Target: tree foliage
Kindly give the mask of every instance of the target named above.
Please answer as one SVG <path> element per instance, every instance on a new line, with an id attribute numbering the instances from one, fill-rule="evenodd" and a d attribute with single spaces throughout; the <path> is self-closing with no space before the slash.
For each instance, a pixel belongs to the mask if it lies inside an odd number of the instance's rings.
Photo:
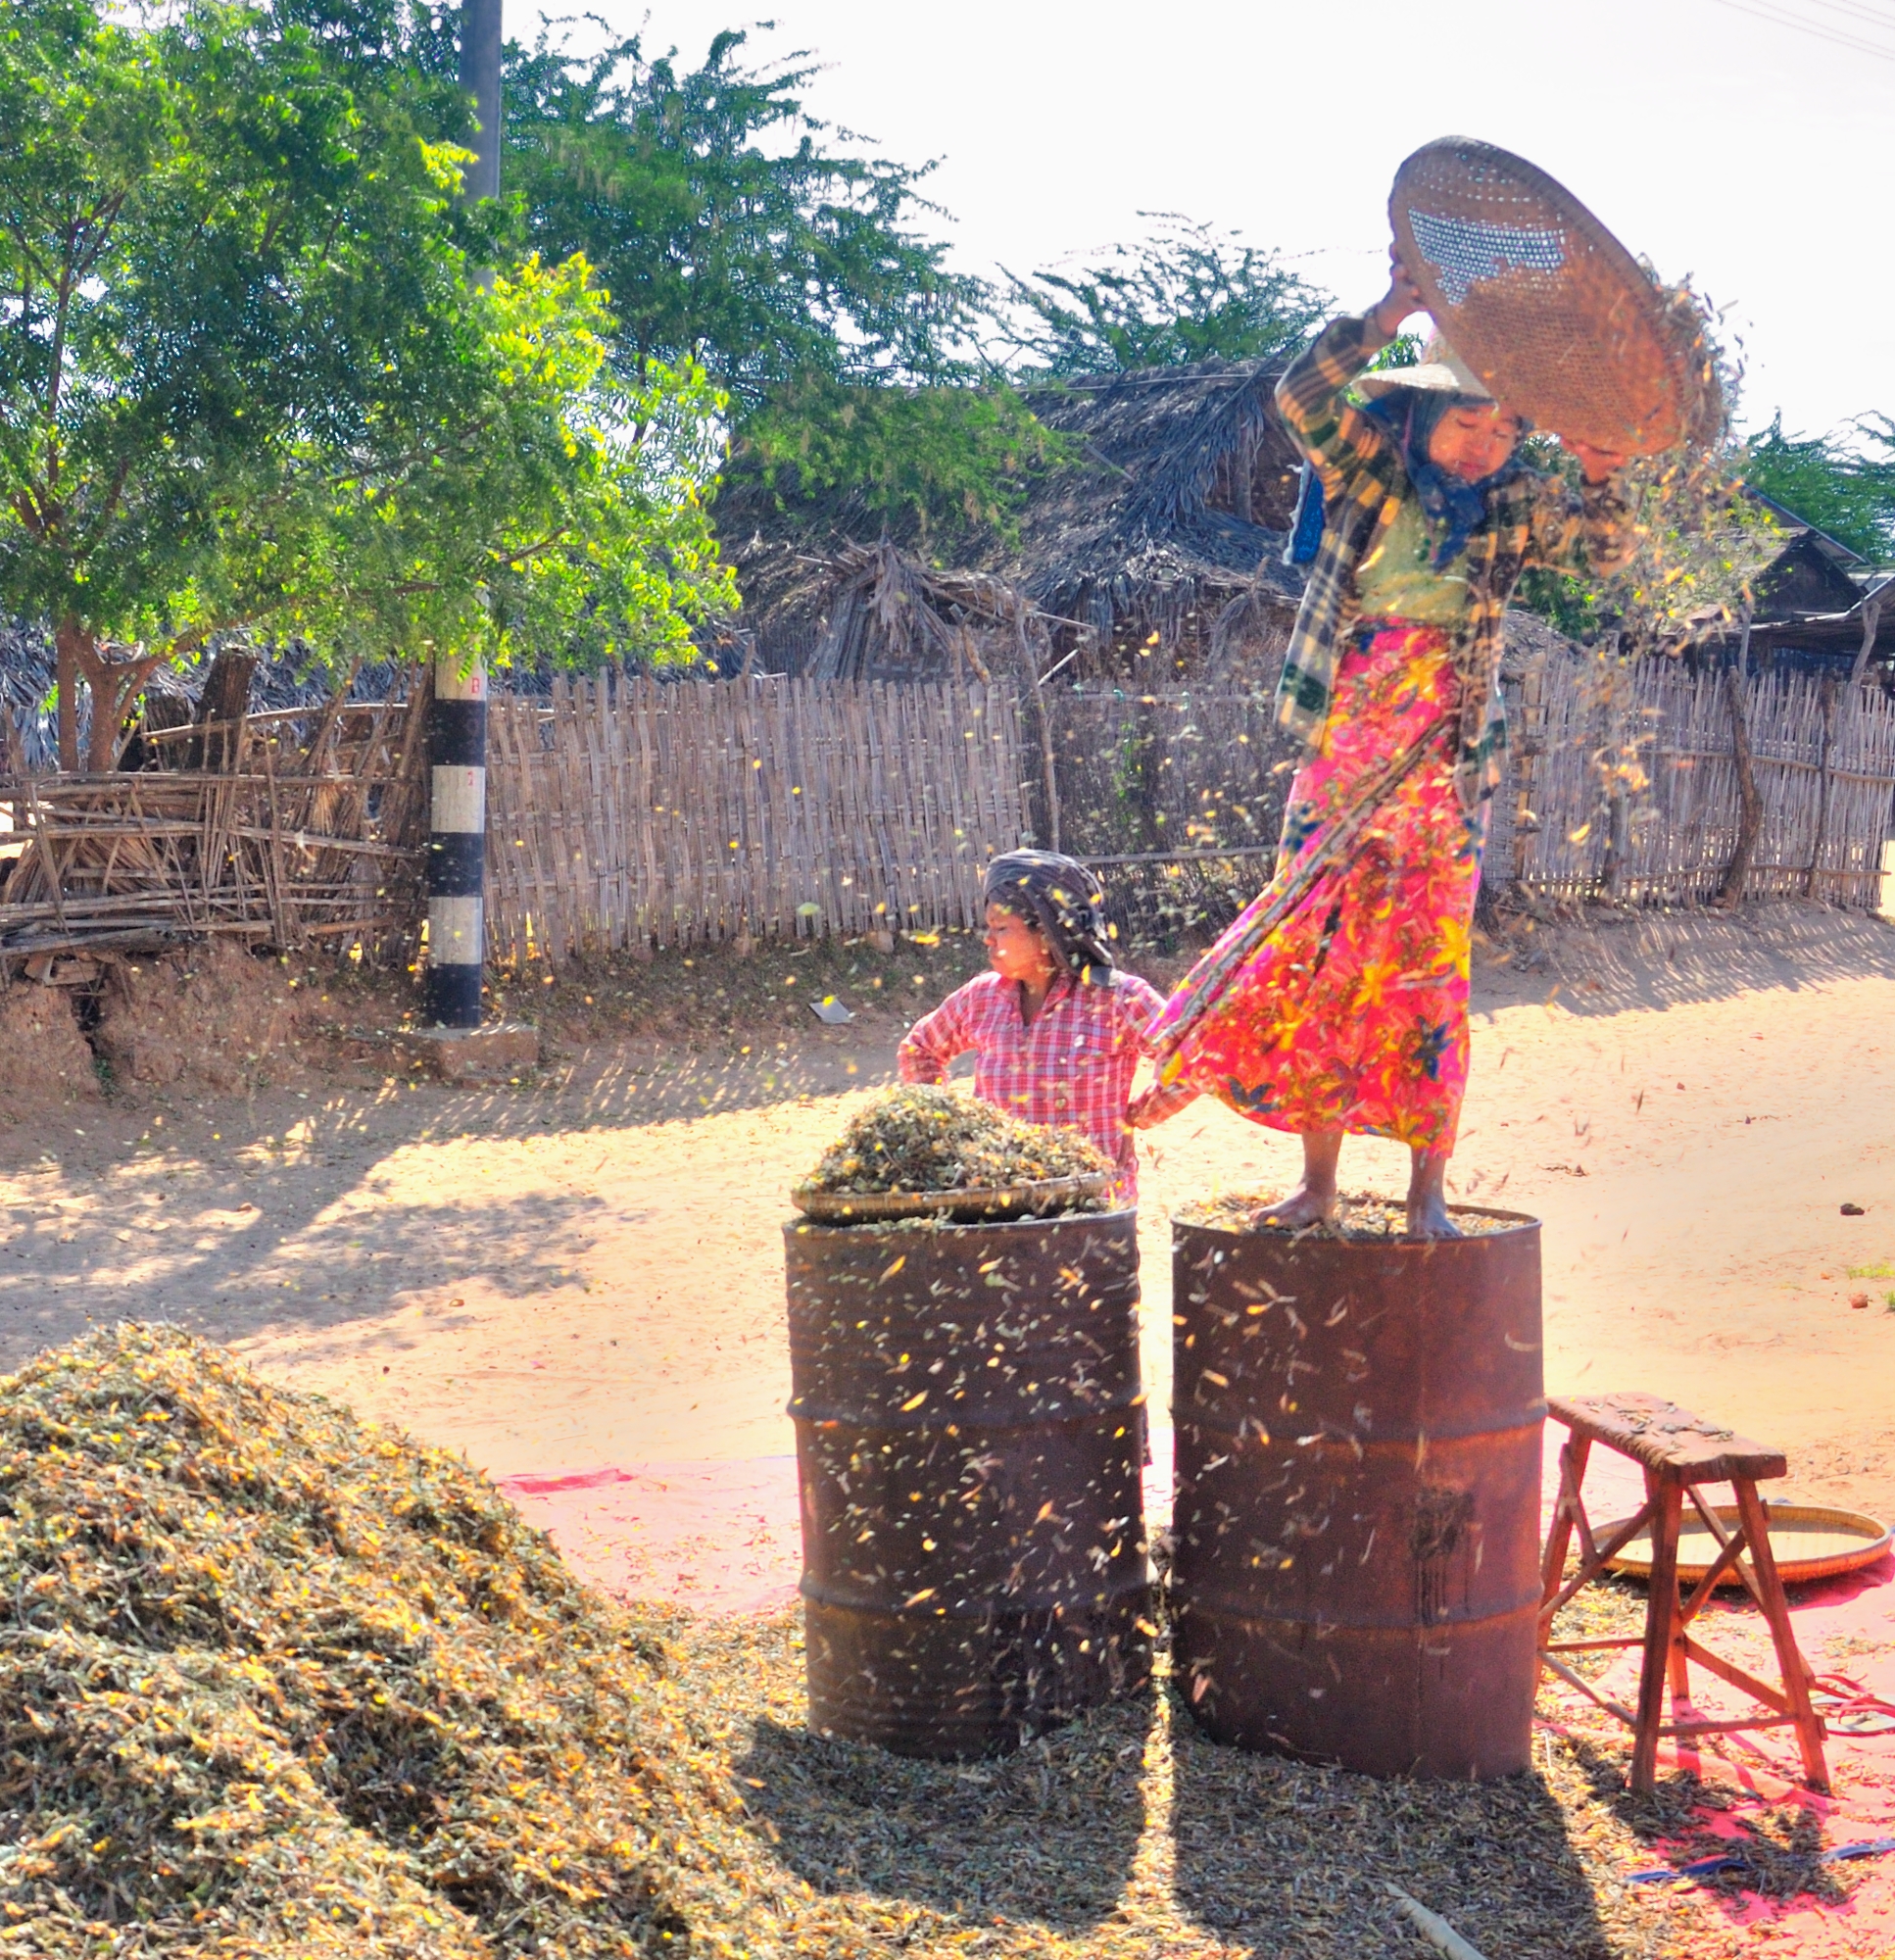
<path id="1" fill-rule="evenodd" d="M 944 245 L 920 227 L 939 214 L 920 189 L 931 168 L 891 163 L 810 115 L 802 95 L 816 68 L 803 54 L 753 62 L 745 32 L 718 33 L 699 68 L 681 66 L 673 53 L 648 59 L 638 36 L 577 54 L 568 35 L 544 28 L 532 51 L 513 50 L 508 71 L 506 183 L 520 202 L 528 237 L 550 259 L 583 251 L 612 298 L 614 369 L 634 385 L 656 363 L 700 365 L 728 396 L 733 468 L 783 495 L 845 492 L 881 517 L 937 536 L 977 524 L 1008 525 L 1028 475 L 1055 447 L 1024 403 L 978 355 L 987 298 L 981 284 L 947 270 Z"/>
<path id="2" fill-rule="evenodd" d="M 637 36 L 585 56 L 545 28 L 532 51 L 514 50 L 508 66 L 506 185 L 522 203 L 530 240 L 550 261 L 584 252 L 613 299 L 618 363 L 635 373 L 649 361 L 700 364 L 729 395 L 739 424 L 780 387 L 806 391 L 809 378 L 925 384 L 966 378 L 960 353 L 974 323 L 980 288 L 945 270 L 945 245 L 922 234 L 917 221 L 936 213 L 918 188 L 932 166 L 908 167 L 864 154 L 809 113 L 802 98 L 816 66 L 802 54 L 753 65 L 745 32 L 718 33 L 700 68 L 682 69 L 673 54 L 648 60 Z"/>
<path id="3" fill-rule="evenodd" d="M 1008 536 L 1032 477 L 1066 455 L 1065 441 L 1041 423 L 1018 394 L 1002 381 L 986 386 L 874 387 L 812 374 L 773 393 L 743 428 L 741 461 L 773 488 L 805 496 L 842 493 L 888 521 L 909 521 L 922 539 L 978 527 Z"/>
<path id="4" fill-rule="evenodd" d="M 668 507 L 637 438 L 638 419 L 707 424 L 717 405 L 701 378 L 655 368 L 637 401 L 597 389 L 607 320 L 581 260 L 551 272 L 532 264 L 484 294 L 467 270 L 503 251 L 493 209 L 471 218 L 456 209 L 460 153 L 438 141 L 440 116 L 462 112 L 423 72 L 350 39 L 341 13 L 316 25 L 207 0 L 147 30 L 84 0 L 47 0 L 10 15 L 0 37 L 0 604 L 52 623 L 59 653 L 62 760 L 75 766 L 78 681 L 95 695 L 90 766 L 110 766 L 125 704 L 157 661 L 189 657 L 216 632 L 266 624 L 320 628 L 324 651 L 422 652 L 477 636 L 504 653 L 517 625 L 565 622 L 579 651 L 638 638 L 668 649 L 697 598 L 727 595 L 695 496 Z M 703 442 L 670 445 L 701 466 Z"/>
<path id="5" fill-rule="evenodd" d="M 1173 215 L 1141 214 L 1160 220 L 1147 240 L 1113 247 L 1097 262 L 1073 273 L 1045 270 L 1008 279 L 1009 338 L 1019 360 L 1033 369 L 1057 377 L 1202 361 L 1287 358 L 1300 350 L 1334 308 L 1333 298 L 1285 266 L 1282 255 Z"/>
<path id="6" fill-rule="evenodd" d="M 1843 430 L 1823 437 L 1792 436 L 1783 432 L 1780 410 L 1767 428 L 1748 441 L 1739 465 L 1744 482 L 1846 545 L 1875 565 L 1895 562 L 1895 418 L 1885 414 L 1864 415 Z"/>
<path id="7" fill-rule="evenodd" d="M 401 648 L 427 651 L 479 648 L 494 664 L 553 658 L 559 665 L 691 659 L 690 626 L 736 602 L 727 569 L 719 564 L 703 492 L 717 468 L 722 400 L 701 370 L 649 364 L 642 382 L 619 381 L 606 360 L 610 318 L 583 259 L 549 269 L 534 260 L 468 295 L 467 341 L 454 398 L 419 431 L 391 427 L 386 441 L 346 457 L 299 448 L 267 490 L 232 507 L 222 562 L 237 577 L 224 603 L 330 650 L 332 658 Z"/>

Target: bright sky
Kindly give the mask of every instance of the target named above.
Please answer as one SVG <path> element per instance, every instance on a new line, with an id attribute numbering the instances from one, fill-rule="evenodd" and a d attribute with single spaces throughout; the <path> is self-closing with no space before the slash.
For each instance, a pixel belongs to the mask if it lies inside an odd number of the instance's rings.
<path id="1" fill-rule="evenodd" d="M 1668 277 L 1686 272 L 1730 314 L 1749 363 L 1742 419 L 1755 426 L 1780 406 L 1791 431 L 1823 431 L 1870 408 L 1895 409 L 1895 256 L 1873 216 L 1886 202 L 1895 138 L 1895 0 L 1177 0 L 1158 8 L 1113 0 L 780 0 L 753 51 L 811 49 L 829 65 L 809 98 L 815 113 L 866 135 L 898 161 L 942 160 L 932 190 L 950 215 L 955 262 L 966 271 L 1027 270 L 1142 232 L 1139 211 L 1174 211 L 1303 257 L 1306 274 L 1357 307 L 1385 288 L 1387 188 L 1398 161 L 1426 140 L 1453 132 L 1495 141 L 1547 169 Z M 701 0 L 593 0 L 617 24 L 696 64 L 716 29 L 746 21 L 744 8 Z M 509 0 L 509 32 L 531 33 L 527 0 Z"/>

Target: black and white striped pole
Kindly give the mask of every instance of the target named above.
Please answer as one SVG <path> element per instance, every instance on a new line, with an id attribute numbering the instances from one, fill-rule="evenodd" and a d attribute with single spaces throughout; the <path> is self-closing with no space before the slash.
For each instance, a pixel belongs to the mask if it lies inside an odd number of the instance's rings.
<path id="1" fill-rule="evenodd" d="M 428 949 L 424 1016 L 432 1026 L 449 1029 L 474 1029 L 481 1024 L 485 939 L 484 887 L 486 837 L 486 673 L 479 660 L 464 669 L 459 656 L 443 656 L 436 663 L 428 733 L 431 766 L 431 829 L 428 863 Z"/>
<path id="2" fill-rule="evenodd" d="M 473 1030 L 481 1025 L 485 941 L 484 885 L 486 836 L 486 673 L 478 658 L 466 668 L 457 654 L 436 658 L 429 728 L 431 808 L 428 867 L 428 941 L 424 1015 L 431 1027 L 447 1030 Z M 469 202 L 498 197 L 501 155 L 502 0 L 462 0 L 459 52 L 461 86 L 475 98 L 475 160 L 463 182 L 462 196 Z"/>

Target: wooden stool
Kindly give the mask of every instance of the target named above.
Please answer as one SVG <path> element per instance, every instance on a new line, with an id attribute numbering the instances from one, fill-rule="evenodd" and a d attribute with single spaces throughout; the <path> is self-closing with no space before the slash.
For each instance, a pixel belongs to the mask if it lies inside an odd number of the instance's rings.
<path id="1" fill-rule="evenodd" d="M 1780 1726 L 1795 1727 L 1805 1778 L 1815 1788 L 1827 1788 L 1822 1726 L 1810 1701 L 1811 1674 L 1795 1642 L 1786 1599 L 1769 1540 L 1767 1506 L 1757 1494 L 1757 1481 L 1786 1474 L 1785 1455 L 1704 1421 L 1656 1396 L 1625 1394 L 1582 1397 L 1548 1397 L 1549 1415 L 1571 1431 L 1561 1452 L 1561 1489 L 1544 1553 L 1538 1642 L 1541 1663 L 1635 1731 L 1630 1787 L 1643 1792 L 1654 1788 L 1658 1740 Z M 1653 1551 L 1644 1636 L 1550 1643 L 1553 1618 L 1637 1533 L 1649 1527 Z M 1723 1575 L 1733 1568 L 1763 1612 L 1774 1641 L 1782 1686 L 1773 1687 L 1699 1644 L 1686 1631 Z M 1641 1464 L 1647 1492 L 1643 1508 L 1603 1542 L 1596 1542 L 1582 1503 L 1581 1487 L 1591 1446 L 1595 1441 Z M 1772 1713 L 1736 1720 L 1663 1720 L 1667 1679 L 1675 1700 L 1688 1699 L 1688 1660 L 1751 1695 Z M 1643 1644 L 1637 1713 L 1600 1695 L 1556 1654 Z M 1721 1549 L 1690 1597 L 1680 1605 L 1676 1573 L 1681 1511 L 1687 1496 Z M 1730 1533 L 1698 1494 L 1700 1485 L 1730 1483 L 1740 1523 Z M 1582 1552 L 1578 1576 L 1563 1582 L 1566 1559 L 1576 1528 Z"/>

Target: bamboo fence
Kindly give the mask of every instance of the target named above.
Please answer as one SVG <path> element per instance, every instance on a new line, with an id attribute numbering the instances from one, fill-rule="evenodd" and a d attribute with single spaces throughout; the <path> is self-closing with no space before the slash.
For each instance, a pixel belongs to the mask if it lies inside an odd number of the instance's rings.
<path id="1" fill-rule="evenodd" d="M 286 949 L 314 942 L 373 947 L 412 931 L 417 910 L 426 807 L 422 703 L 329 704 L 147 733 L 161 765 L 126 773 L 0 775 L 0 968 L 45 954 L 152 946 L 217 932 Z"/>
<path id="2" fill-rule="evenodd" d="M 500 959 L 711 941 L 978 926 L 985 862 L 1024 840 L 1053 844 L 1098 868 L 1121 927 L 1142 943 L 1182 942 L 1220 929 L 1268 880 L 1292 765 L 1266 695 L 1231 690 L 1052 691 L 1030 696 L 976 682 L 657 682 L 617 676 L 555 683 L 550 701 L 500 696 L 489 706 L 489 953 Z M 418 924 L 426 812 L 425 698 L 341 703 L 145 734 L 158 765 L 105 776 L 0 775 L 0 969 L 42 952 L 146 946 L 218 931 L 277 947 L 405 944 Z M 1743 894 L 1876 907 L 1895 789 L 1895 706 L 1879 686 L 1810 674 L 1734 675 L 1651 662 L 1622 667 L 1544 656 L 1509 682 L 1510 775 L 1493 805 L 1485 882 L 1553 898 L 1693 904 L 1726 892 L 1741 855 Z M 1741 850 L 1746 771 L 1756 823 Z"/>
<path id="3" fill-rule="evenodd" d="M 1165 687 L 1139 694 L 1097 690 L 1049 693 L 1045 702 L 1055 798 L 1036 783 L 1036 833 L 1095 868 L 1107 888 L 1111 912 L 1135 942 L 1170 948 L 1223 927 L 1270 877 L 1295 754 L 1278 729 L 1271 695 L 1257 691 Z"/>
<path id="4" fill-rule="evenodd" d="M 1507 686 L 1512 742 L 1509 780 L 1496 798 L 1485 877 L 1554 899 L 1608 897 L 1628 903 L 1698 903 L 1721 895 L 1739 846 L 1743 788 L 1732 699 L 1742 707 L 1750 774 L 1761 817 L 1742 881 L 1743 897 L 1808 897 L 1871 910 L 1880 905 L 1883 848 L 1895 809 L 1895 705 L 1878 685 L 1851 684 L 1846 677 L 1791 672 L 1749 676 L 1648 661 L 1620 668 L 1543 662 Z M 1632 765 L 1628 779 L 1600 766 L 1617 759 Z"/>
<path id="5" fill-rule="evenodd" d="M 708 941 L 979 925 L 984 865 L 1027 835 L 1020 707 L 1008 693 L 977 683 L 718 682 L 672 684 L 612 676 L 554 683 L 551 701 L 499 696 L 489 708 L 489 956 L 504 960 Z"/>

